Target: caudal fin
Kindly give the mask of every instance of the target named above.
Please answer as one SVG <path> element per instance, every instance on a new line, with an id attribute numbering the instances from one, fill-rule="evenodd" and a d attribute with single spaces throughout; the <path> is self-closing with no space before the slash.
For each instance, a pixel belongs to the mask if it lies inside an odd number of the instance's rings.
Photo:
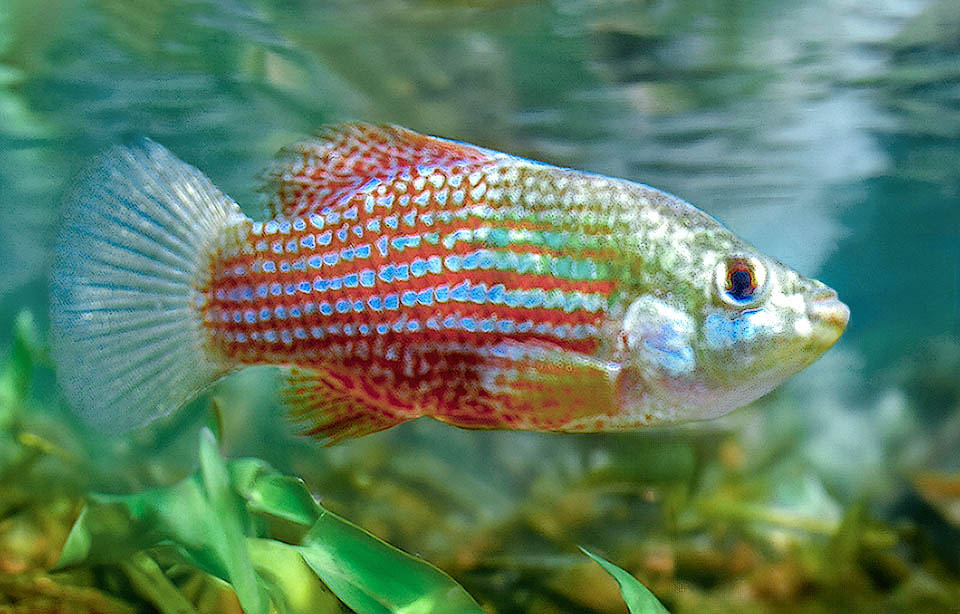
<path id="1" fill-rule="evenodd" d="M 112 148 L 80 176 L 66 197 L 51 283 L 52 345 L 60 382 L 76 412 L 93 425 L 112 432 L 134 428 L 175 410 L 234 366 L 209 344 L 200 313 L 205 298 L 200 290 L 209 278 L 211 256 L 224 239 L 226 229 L 246 220 L 236 204 L 199 172 L 156 143 L 146 140 L 131 148 Z"/>

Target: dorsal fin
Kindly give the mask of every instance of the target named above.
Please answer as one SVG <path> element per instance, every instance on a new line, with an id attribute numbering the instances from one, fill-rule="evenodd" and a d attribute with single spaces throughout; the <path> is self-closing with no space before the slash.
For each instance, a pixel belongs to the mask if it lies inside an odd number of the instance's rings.
<path id="1" fill-rule="evenodd" d="M 373 179 L 383 179 L 405 171 L 415 173 L 418 168 L 467 166 L 488 160 L 496 153 L 462 143 L 425 135 L 394 125 L 374 125 L 356 122 L 329 125 L 312 138 L 287 146 L 279 153 L 274 163 L 264 171 L 261 191 L 265 194 L 270 214 L 291 217 L 336 205 Z"/>

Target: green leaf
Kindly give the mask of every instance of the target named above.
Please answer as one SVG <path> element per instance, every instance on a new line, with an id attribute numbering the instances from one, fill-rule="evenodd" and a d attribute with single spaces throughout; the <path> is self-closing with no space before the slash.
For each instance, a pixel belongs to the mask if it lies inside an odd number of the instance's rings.
<path id="1" fill-rule="evenodd" d="M 215 520 L 210 527 L 211 546 L 218 553 L 226 568 L 227 575 L 244 610 L 250 614 L 268 614 L 268 601 L 262 587 L 257 581 L 257 577 L 246 546 L 246 537 L 250 522 L 241 499 L 231 487 L 229 472 L 217 448 L 217 442 L 210 428 L 203 428 L 200 435 L 200 470 L 205 491 L 210 502 L 208 510 L 213 512 Z"/>
<path id="2" fill-rule="evenodd" d="M 202 429 L 199 446 L 200 468 L 196 474 L 170 487 L 126 495 L 93 495 L 72 529 L 58 563 L 58 568 L 83 563 L 121 563 L 137 578 L 139 569 L 128 565 L 147 548 L 172 548 L 179 559 L 232 585 L 247 614 L 266 614 L 271 603 L 279 614 L 306 612 L 338 612 L 316 576 L 339 598 L 360 614 L 482 614 L 482 610 L 463 588 L 436 567 L 391 546 L 318 505 L 301 479 L 279 474 L 261 459 L 239 459 L 226 464 L 217 449 L 217 442 L 211 429 Z M 253 512 L 291 521 L 309 529 L 299 546 L 256 537 L 255 522 L 263 518 Z"/>
<path id="3" fill-rule="evenodd" d="M 342 601 L 359 614 L 482 614 L 482 610 L 463 588 L 443 572 L 426 562 L 397 549 L 329 511 L 324 511 L 303 540 L 298 549 L 306 562 Z"/>
<path id="4" fill-rule="evenodd" d="M 670 614 L 667 610 L 648 589 L 631 574 L 619 567 L 592 553 L 581 546 L 581 551 L 596 562 L 615 579 L 621 588 L 621 592 L 631 614 Z"/>

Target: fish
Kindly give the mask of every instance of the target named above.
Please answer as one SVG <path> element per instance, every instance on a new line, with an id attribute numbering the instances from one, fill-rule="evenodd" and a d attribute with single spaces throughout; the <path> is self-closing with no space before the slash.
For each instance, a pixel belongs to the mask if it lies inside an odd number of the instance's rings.
<path id="1" fill-rule="evenodd" d="M 136 429 L 173 412 L 221 378 L 247 365 L 270 364 L 281 368 L 283 403 L 302 430 L 327 445 L 379 431 L 424 415 L 463 428 L 574 432 L 618 431 L 716 418 L 758 399 L 813 362 L 842 336 L 850 311 L 832 289 L 759 252 L 712 217 L 679 198 L 641 183 L 564 168 L 395 126 L 354 122 L 333 125 L 281 151 L 262 176 L 267 219 L 255 222 L 201 172 L 149 139 L 107 150 L 80 175 L 66 194 L 50 284 L 52 348 L 65 398 L 84 420 L 108 433 Z"/>

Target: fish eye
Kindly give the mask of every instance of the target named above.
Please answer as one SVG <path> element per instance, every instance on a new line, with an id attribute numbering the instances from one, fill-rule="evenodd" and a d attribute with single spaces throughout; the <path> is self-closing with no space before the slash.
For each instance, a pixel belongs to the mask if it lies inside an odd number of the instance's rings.
<path id="1" fill-rule="evenodd" d="M 758 299 L 762 293 L 766 277 L 766 270 L 763 264 L 755 258 L 747 257 L 732 257 L 718 263 L 716 271 L 716 283 L 718 294 L 726 303 L 739 307 L 749 305 Z"/>

